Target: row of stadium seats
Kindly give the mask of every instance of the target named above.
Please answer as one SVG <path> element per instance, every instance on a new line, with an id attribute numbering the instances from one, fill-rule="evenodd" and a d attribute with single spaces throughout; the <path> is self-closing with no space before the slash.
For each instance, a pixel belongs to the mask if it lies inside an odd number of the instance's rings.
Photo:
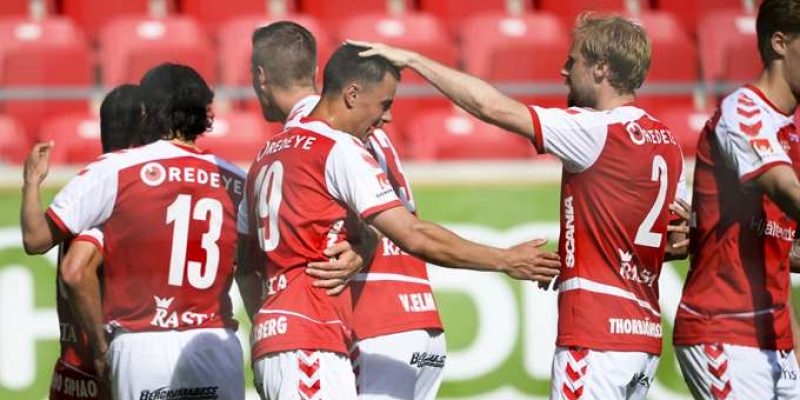
<path id="1" fill-rule="evenodd" d="M 137 80 L 149 68 L 163 61 L 183 62 L 197 69 L 206 79 L 219 85 L 250 86 L 250 34 L 254 28 L 272 21 L 269 17 L 254 16 L 237 18 L 224 24 L 212 40 L 193 18 L 185 16 L 158 18 L 142 16 L 123 16 L 112 20 L 104 26 L 98 37 L 98 51 L 95 52 L 78 27 L 65 17 L 49 17 L 39 20 L 22 17 L 0 17 L 0 87 L 7 89 L 38 87 L 90 87 L 99 82 L 106 87 Z M 343 38 L 379 41 L 413 49 L 452 66 L 460 66 L 467 71 L 495 82 L 532 82 L 560 84 L 563 80 L 558 73 L 568 49 L 569 35 L 567 28 L 552 14 L 530 13 L 517 17 L 488 13 L 466 19 L 460 28 L 460 46 L 450 39 L 445 28 L 435 17 L 424 13 L 407 13 L 392 17 L 376 14 L 365 14 L 345 19 L 333 33 L 309 15 L 296 14 L 288 17 L 308 27 L 318 38 L 321 64 Z M 640 14 L 638 18 L 650 32 L 654 51 L 647 84 L 695 83 L 700 68 L 705 83 L 747 80 L 756 75 L 761 67 L 755 44 L 754 19 L 746 14 L 725 11 L 708 15 L 698 31 L 700 54 L 690 36 L 669 13 L 654 11 Z M 0 100 L 0 112 L 15 116 L 29 132 L 36 135 L 42 121 L 55 113 L 86 110 L 86 101 L 54 100 L 13 99 Z M 691 102 L 692 93 L 690 89 L 676 95 L 653 97 L 664 101 Z M 404 72 L 404 82 L 418 83 L 422 80 L 416 74 Z M 410 108 L 422 108 L 424 101 Z M 99 66 L 99 79 L 94 75 Z"/>
<path id="2" fill-rule="evenodd" d="M 423 11 L 437 16 L 451 29 L 456 29 L 465 17 L 491 12 L 516 12 L 543 11 L 557 15 L 562 20 L 571 23 L 579 12 L 586 9 L 604 12 L 635 13 L 641 10 L 657 10 L 666 11 L 678 16 L 685 29 L 693 33 L 700 17 L 710 12 L 723 10 L 746 11 L 753 12 L 755 0 L 524 0 L 359 0 L 357 10 L 353 9 L 351 0 L 133 0 L 118 1 L 98 0 L 3 0 L 0 4 L 0 15 L 23 15 L 37 9 L 50 14 L 60 14 L 70 17 L 80 25 L 93 38 L 110 18 L 127 14 L 178 13 L 194 17 L 212 31 L 228 19 L 248 14 L 305 13 L 326 22 L 333 22 L 352 16 L 354 12 L 365 13 L 383 13 L 409 11 Z"/>

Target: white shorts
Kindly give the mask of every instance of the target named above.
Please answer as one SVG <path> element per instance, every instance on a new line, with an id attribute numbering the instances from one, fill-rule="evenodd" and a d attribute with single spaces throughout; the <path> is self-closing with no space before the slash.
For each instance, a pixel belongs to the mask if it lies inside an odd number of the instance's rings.
<path id="1" fill-rule="evenodd" d="M 641 352 L 628 352 L 598 351 L 582 348 L 573 348 L 557 347 L 555 353 L 553 361 L 551 394 L 550 399 L 580 400 L 589 400 L 644 399 L 654 378 L 659 361 L 659 357 L 653 354 Z"/>
<path id="2" fill-rule="evenodd" d="M 709 345 L 675 346 L 677 357 L 685 380 L 693 396 L 699 399 L 716 398 L 732 400 L 767 399 L 800 399 L 800 373 L 798 373 L 798 364 L 793 351 L 765 350 L 759 348 L 724 344 L 707 344 Z"/>
<path id="3" fill-rule="evenodd" d="M 355 380 L 349 358 L 342 354 L 324 351 L 304 350 L 295 350 L 268 354 L 255 361 L 253 366 L 256 389 L 263 400 L 312 400 L 323 399 L 340 400 L 357 399 Z"/>
<path id="4" fill-rule="evenodd" d="M 244 400 L 243 356 L 239 340 L 231 329 L 197 329 L 178 331 L 124 333 L 115 336 L 109 347 L 108 356 L 112 395 L 115 400 L 165 400 L 183 398 L 213 398 L 219 400 Z"/>
<path id="5" fill-rule="evenodd" d="M 359 341 L 353 351 L 353 364 L 356 375 L 359 399 L 380 400 L 434 400 L 442 381 L 442 374 L 446 356 L 445 334 L 441 331 L 413 330 L 400 333 L 380 336 Z"/>

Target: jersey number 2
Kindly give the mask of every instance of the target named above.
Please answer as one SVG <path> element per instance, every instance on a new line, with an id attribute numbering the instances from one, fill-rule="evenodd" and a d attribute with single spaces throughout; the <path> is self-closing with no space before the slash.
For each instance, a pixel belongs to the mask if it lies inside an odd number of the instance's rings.
<path id="1" fill-rule="evenodd" d="M 255 183 L 256 190 L 258 191 L 257 202 L 258 219 L 257 230 L 260 246 L 263 251 L 267 252 L 275 250 L 280 240 L 280 233 L 278 223 L 278 213 L 282 200 L 282 183 L 284 172 L 283 164 L 279 161 L 276 161 L 268 166 L 262 167 L 257 176 Z"/>
<path id="2" fill-rule="evenodd" d="M 196 202 L 192 213 L 192 195 L 180 194 L 176 199 L 167 209 L 166 224 L 174 224 L 168 284 L 172 286 L 183 286 L 184 276 L 184 270 L 188 271 L 188 283 L 198 289 L 207 289 L 213 285 L 218 270 L 220 254 L 217 242 L 220 237 L 223 219 L 223 206 L 218 200 L 209 198 L 202 198 Z M 201 246 L 206 252 L 205 269 L 199 261 L 186 261 L 190 219 L 208 221 L 208 231 L 202 235 Z"/>
<path id="3" fill-rule="evenodd" d="M 667 185 L 668 181 L 667 170 L 667 164 L 662 156 L 656 155 L 653 162 L 651 181 L 659 181 L 659 191 L 655 202 L 638 229 L 635 238 L 634 243 L 638 245 L 657 248 L 661 246 L 662 237 L 661 233 L 652 232 L 652 228 L 664 205 L 667 192 Z"/>

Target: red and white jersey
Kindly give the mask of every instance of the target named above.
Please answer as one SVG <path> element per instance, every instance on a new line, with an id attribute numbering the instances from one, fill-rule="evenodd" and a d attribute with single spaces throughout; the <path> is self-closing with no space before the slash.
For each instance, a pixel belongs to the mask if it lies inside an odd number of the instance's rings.
<path id="1" fill-rule="evenodd" d="M 72 243 L 83 241 L 91 243 L 102 253 L 103 249 L 103 235 L 99 229 L 94 228 L 83 232 L 73 238 L 65 240 L 59 245 L 58 254 L 58 266 L 59 272 L 56 276 L 57 306 L 57 313 L 60 330 L 60 361 L 85 373 L 91 375 L 95 374 L 93 351 L 89 341 L 87 332 L 83 329 L 74 315 L 69 305 L 65 285 L 60 276 L 60 270 L 63 259 Z"/>
<path id="2" fill-rule="evenodd" d="M 249 230 L 250 248 L 261 248 L 261 255 L 256 260 L 255 269 L 268 278 L 266 285 L 266 300 L 254 318 L 252 358 L 257 359 L 268 353 L 302 349 L 323 350 L 347 354 L 351 336 L 351 320 L 352 308 L 349 290 L 336 297 L 328 296 L 324 290 L 311 286 L 315 279 L 304 272 L 309 262 L 325 260 L 324 249 L 347 238 L 354 228 L 346 223 L 351 212 L 365 219 L 390 208 L 402 206 L 384 172 L 358 139 L 348 134 L 333 129 L 322 121 L 301 119 L 293 127 L 270 139 L 259 153 L 248 175 L 246 191 Z"/>
<path id="3" fill-rule="evenodd" d="M 236 242 L 236 213 L 244 188 L 244 175 L 241 169 L 214 156 L 166 141 L 159 141 L 142 147 L 105 155 L 82 171 L 57 196 L 47 212 L 64 233 L 71 234 L 96 226 L 101 228 L 105 237 L 104 266 L 104 317 L 110 329 L 120 328 L 129 331 L 154 331 L 217 327 L 236 327 L 228 291 L 232 283 Z"/>
<path id="4" fill-rule="evenodd" d="M 694 221 L 691 237 L 691 263 L 675 325 L 674 342 L 679 345 L 693 345 L 711 343 L 725 343 L 769 349 L 791 349 L 793 345 L 788 307 L 790 283 L 788 256 L 798 225 L 763 193 L 755 188 L 751 181 L 773 166 L 797 164 L 800 159 L 800 137 L 796 132 L 792 116 L 780 112 L 756 87 L 747 85 L 727 96 L 716 113 L 706 125 L 699 138 L 693 197 Z"/>
<path id="5" fill-rule="evenodd" d="M 683 162 L 681 149 L 668 128 L 639 108 L 625 105 L 605 112 L 579 108 L 548 109 L 532 106 L 532 112 L 538 153 L 548 153 L 558 156 L 564 163 L 561 196 L 561 230 L 559 252 L 562 262 L 560 280 L 558 338 L 557 345 L 564 347 L 583 347 L 597 350 L 642 352 L 660 354 L 662 332 L 658 299 L 658 280 L 665 252 L 670 203 L 679 195 L 683 173 Z"/>

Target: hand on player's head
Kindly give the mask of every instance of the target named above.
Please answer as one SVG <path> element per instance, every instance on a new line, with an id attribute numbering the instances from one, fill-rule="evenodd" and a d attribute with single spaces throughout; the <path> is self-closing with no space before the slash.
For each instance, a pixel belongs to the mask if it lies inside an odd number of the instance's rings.
<path id="1" fill-rule="evenodd" d="M 329 261 L 311 262 L 307 265 L 306 273 L 318 279 L 311 284 L 315 287 L 327 289 L 325 294 L 332 295 L 338 295 L 343 292 L 352 277 L 356 274 L 363 268 L 364 260 L 359 253 L 354 250 L 349 242 L 345 241 L 336 244 L 324 250 L 325 256 L 330 257 Z"/>
<path id="2" fill-rule="evenodd" d="M 376 43 L 360 41 L 348 39 L 345 43 L 349 45 L 364 47 L 369 49 L 358 53 L 362 57 L 366 57 L 379 56 L 385 58 L 398 68 L 404 68 L 411 62 L 415 54 L 412 52 L 402 49 L 393 47 L 380 43 Z"/>
<path id="3" fill-rule="evenodd" d="M 49 171 L 50 155 L 55 143 L 52 141 L 35 144 L 25 161 L 24 168 L 24 179 L 26 184 L 40 185 L 47 175 Z"/>
<path id="4" fill-rule="evenodd" d="M 560 272 L 560 257 L 555 253 L 541 249 L 547 242 L 546 240 L 536 239 L 513 247 L 508 250 L 508 264 L 504 272 L 511 277 L 515 279 L 536 281 L 542 283 L 548 283 L 554 279 Z"/>

